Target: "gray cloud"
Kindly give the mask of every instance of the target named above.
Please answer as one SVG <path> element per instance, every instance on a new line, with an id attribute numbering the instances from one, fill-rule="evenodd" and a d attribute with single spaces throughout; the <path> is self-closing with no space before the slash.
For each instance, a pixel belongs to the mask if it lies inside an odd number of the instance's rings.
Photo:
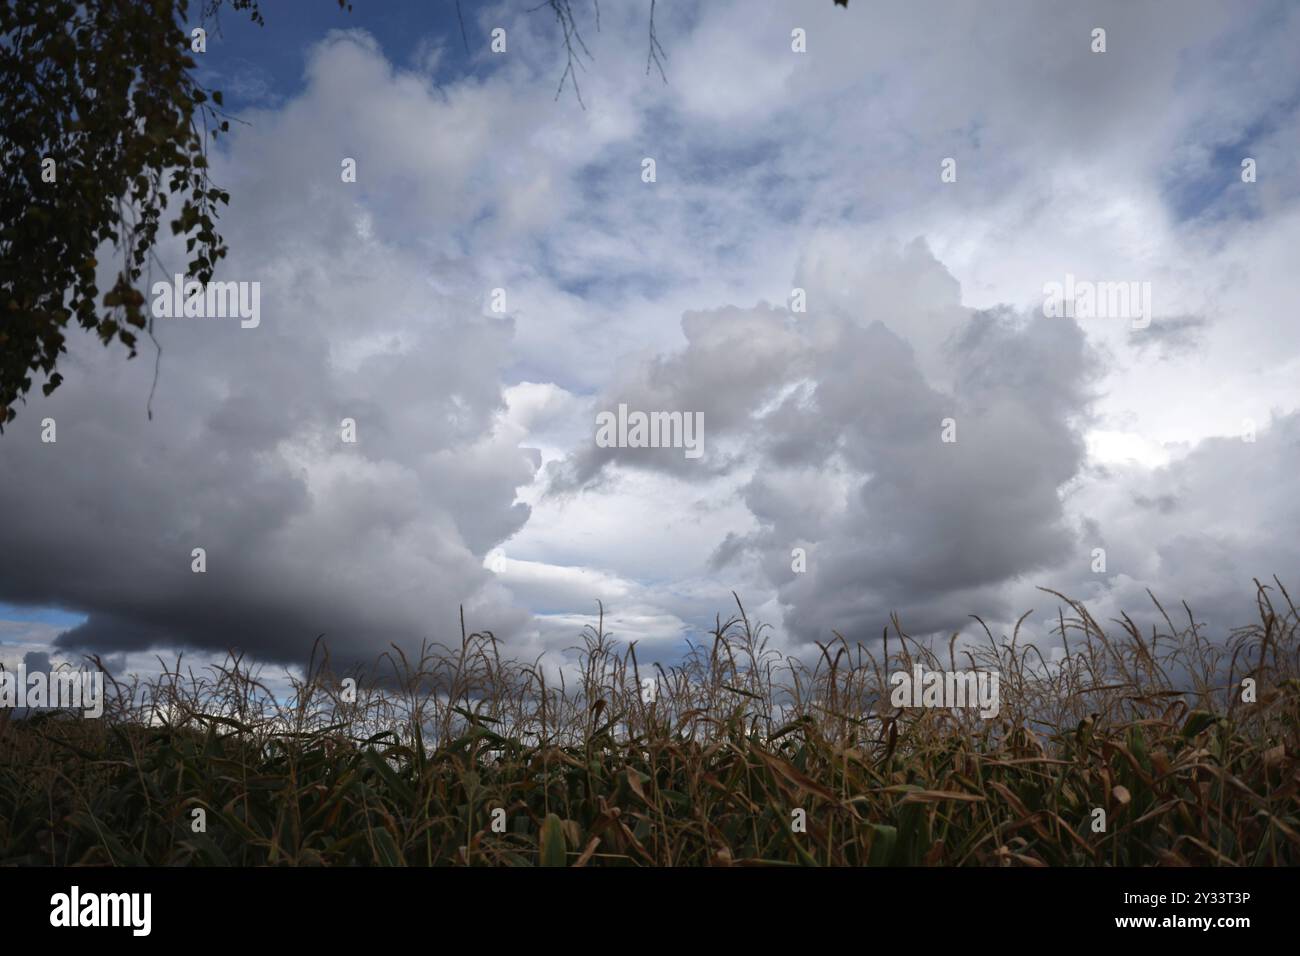
<path id="1" fill-rule="evenodd" d="M 1152 353 L 1161 360 L 1165 361 L 1192 353 L 1201 345 L 1209 323 L 1203 316 L 1179 316 L 1166 318 L 1155 317 L 1151 325 L 1143 329 L 1129 330 L 1129 343 L 1139 354 Z"/>
<path id="2" fill-rule="evenodd" d="M 855 317 L 832 300 L 826 314 L 793 315 L 766 307 L 689 314 L 682 319 L 687 346 L 678 353 L 653 359 L 620 381 L 619 397 L 634 393 L 648 407 L 702 410 L 712 443 L 707 470 L 751 473 L 741 495 L 759 529 L 725 536 L 710 559 L 716 569 L 753 555 L 786 610 L 786 627 L 803 639 L 825 635 L 831 627 L 871 633 L 896 609 L 918 630 L 948 627 L 974 609 L 1003 611 L 998 589 L 1016 576 L 1060 562 L 1074 546 L 1075 535 L 1065 519 L 1059 490 L 1079 469 L 1085 452 L 1081 435 L 1097 365 L 1077 324 L 1070 320 L 962 309 L 941 265 L 920 245 L 893 257 L 895 285 L 876 291 L 874 311 L 890 311 L 892 323 Z M 688 466 L 669 450 L 581 447 L 556 473 L 560 489 L 593 481 L 610 468 L 665 470 L 689 481 Z M 924 358 L 893 329 L 924 322 L 926 316 L 941 316 L 947 336 L 931 335 Z M 881 279 L 882 271 L 869 264 L 844 276 L 846 289 Z M 922 363 L 945 369 L 952 388 L 936 388 L 921 370 Z M 807 573 L 791 570 L 791 551 L 800 546 L 808 553 Z M 944 420 L 955 421 L 956 442 L 941 441 Z M 813 303 L 821 287 L 809 287 Z"/>
<path id="3" fill-rule="evenodd" d="M 482 311 L 484 284 L 464 265 L 430 261 L 415 244 L 373 236 L 365 194 L 339 181 L 337 149 L 324 153 L 333 183 L 299 175 L 314 143 L 286 141 L 319 93 L 314 87 L 281 118 L 265 113 L 232 158 L 220 157 L 213 175 L 240 181 L 223 227 L 232 251 L 216 279 L 261 282 L 261 325 L 243 330 L 236 319 L 157 319 L 162 354 L 152 422 L 146 416 L 153 356 L 128 362 L 90 342 L 71 341 L 66 384 L 48 398 L 34 397 L 3 443 L 0 510 L 0 601 L 73 607 L 89 618 L 56 641 L 60 650 L 137 651 L 152 647 L 240 648 L 261 659 L 298 663 L 323 632 L 338 657 L 369 659 L 395 641 L 408 649 L 424 638 L 447 638 L 462 602 L 481 624 L 509 635 L 528 620 L 481 565 L 487 551 L 522 526 L 529 514 L 514 492 L 532 480 L 537 460 L 502 423 L 503 382 L 514 322 Z M 318 54 L 316 84 L 341 83 L 335 105 L 381 98 L 389 78 L 366 47 L 337 41 Z M 371 116 L 359 121 L 374 140 L 406 133 Z M 42 444 L 40 422 L 46 416 L 57 420 L 57 443 Z M 416 113 L 436 100 L 409 95 L 398 105 Z M 356 420 L 357 443 L 342 442 L 342 419 Z M 193 548 L 206 549 L 206 573 L 191 571 Z M 317 125 L 347 140 L 347 122 Z M 185 261 L 181 249 L 164 247 L 161 261 Z"/>
<path id="4" fill-rule="evenodd" d="M 1275 574 L 1296 599 L 1300 580 L 1300 547 L 1290 534 L 1280 532 L 1300 524 L 1300 505 L 1290 490 L 1290 477 L 1300 471 L 1300 413 L 1290 412 L 1261 424 L 1254 442 L 1237 437 L 1210 438 L 1162 469 L 1116 471 L 1090 491 L 1090 507 L 1096 510 L 1099 529 L 1105 529 L 1108 573 L 1102 582 L 1089 585 L 1086 574 L 1074 574 L 1076 593 L 1093 595 L 1103 616 L 1124 608 L 1140 621 L 1154 622 L 1159 618 L 1146 593 L 1148 589 L 1175 608 L 1184 599 L 1215 640 L 1255 618 L 1255 579 L 1271 586 Z M 1124 507 L 1125 499 L 1137 502 L 1138 509 Z"/>

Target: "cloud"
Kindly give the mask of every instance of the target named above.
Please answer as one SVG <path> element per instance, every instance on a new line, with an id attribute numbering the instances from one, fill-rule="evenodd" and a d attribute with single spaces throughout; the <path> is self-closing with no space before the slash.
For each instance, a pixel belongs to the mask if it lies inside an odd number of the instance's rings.
<path id="1" fill-rule="evenodd" d="M 1140 353 L 1152 353 L 1161 360 L 1167 360 L 1193 351 L 1199 346 L 1203 332 L 1208 324 L 1206 318 L 1194 316 L 1182 316 L 1157 320 L 1147 328 L 1131 331 L 1130 336 L 1133 348 Z"/>
<path id="2" fill-rule="evenodd" d="M 1239 435 L 1210 438 L 1162 467 L 1150 469 L 1134 466 L 1103 469 L 1069 508 L 1095 517 L 1095 534 L 1085 546 L 1106 548 L 1106 575 L 1088 575 L 1079 562 L 1071 582 L 1080 596 L 1089 596 L 1098 603 L 1094 616 L 1102 621 L 1124 609 L 1140 622 L 1159 619 L 1146 590 L 1176 608 L 1184 599 L 1215 640 L 1255 618 L 1255 579 L 1272 587 L 1274 574 L 1294 594 L 1300 569 L 1300 545 L 1280 530 L 1297 526 L 1300 510 L 1286 478 L 1300 468 L 1300 413 L 1292 411 L 1262 423 L 1252 442 Z M 1279 608 L 1286 603 L 1274 593 Z"/>
<path id="3" fill-rule="evenodd" d="M 568 647 L 601 599 L 622 635 L 665 649 L 731 606 L 733 587 L 788 647 L 835 630 L 869 639 L 896 610 L 913 633 L 959 627 L 974 612 L 997 624 L 1043 602 L 1039 583 L 1098 602 L 1098 614 L 1147 602 L 1146 590 L 1208 602 L 1222 624 L 1253 577 L 1296 568 L 1284 541 L 1300 347 L 1291 264 L 1300 223 L 1289 159 L 1300 139 L 1292 64 L 1300 11 L 1207 2 L 948 6 L 941 17 L 918 5 L 697 5 L 658 17 L 670 82 L 644 76 L 646 11 L 637 3 L 605 7 L 581 77 L 585 107 L 554 90 L 565 62 L 553 21 L 502 3 L 478 8 L 478 28 L 508 27 L 511 54 L 476 53 L 465 75 L 449 76 L 460 36 L 419 43 L 399 70 L 364 30 L 331 34 L 311 50 L 300 93 L 259 92 L 216 161 L 216 178 L 235 198 L 223 224 L 233 252 L 220 277 L 263 282 L 263 325 L 160 322 L 163 357 L 152 423 L 143 417 L 153 369 L 74 340 L 67 383 L 49 399 L 34 398 L 4 442 L 0 600 L 78 608 L 89 616 L 61 646 L 122 649 L 239 644 L 268 659 L 299 660 L 318 632 L 358 658 L 455 628 L 457 605 L 523 653 Z M 1042 316 L 1042 287 L 1068 274 L 1097 281 L 1150 281 L 1156 317 L 1149 327 Z M 705 457 L 595 445 L 595 415 L 623 403 L 644 409 L 703 413 Z M 1259 159 L 1259 182 L 1239 181 L 1240 151 Z M 40 444 L 38 421 L 58 418 L 59 443 Z M 1254 444 L 1239 441 L 1245 418 L 1266 422 Z M 1107 27 L 1108 53 L 1089 51 L 1092 27 Z M 792 27 L 807 29 L 808 54 L 789 51 Z M 339 182 L 342 158 L 357 159 L 358 183 Z M 957 159 L 958 182 L 940 183 L 939 161 Z M 189 571 L 194 546 L 207 548 L 207 574 Z M 342 418 L 357 420 L 358 443 L 339 441 Z M 1091 572 L 1091 549 L 1106 547 L 1108 572 Z M 658 182 L 640 181 L 643 157 L 657 159 Z M 172 246 L 159 251 L 167 272 L 186 257 Z M 504 314 L 487 310 L 495 288 L 507 292 Z M 791 570 L 793 548 L 807 550 L 808 571 Z M 807 295 L 807 313 L 789 311 L 795 288 Z"/>
<path id="4" fill-rule="evenodd" d="M 699 463 L 663 449 L 604 449 L 589 441 L 553 471 L 557 492 L 571 493 L 614 469 L 662 471 L 688 483 L 694 474 L 746 474 L 741 494 L 757 530 L 726 535 L 710 558 L 716 570 L 752 555 L 787 610 L 784 623 L 803 641 L 824 635 L 832 628 L 873 632 L 892 610 L 901 610 L 914 627 L 926 631 L 950 626 L 976 607 L 1002 609 L 996 593 L 1006 580 L 1060 562 L 1075 545 L 1057 490 L 1075 476 L 1084 459 L 1083 427 L 1097 365 L 1079 326 L 1071 320 L 963 309 L 947 272 L 920 243 L 858 267 L 844 251 L 840 295 L 827 295 L 825 312 L 813 304 L 805 316 L 763 306 L 687 314 L 682 321 L 687 347 L 630 370 L 600 405 L 625 400 L 643 409 L 702 412 L 710 449 Z M 808 572 L 792 571 L 793 548 L 807 551 Z M 951 387 L 937 387 L 921 370 L 931 365 Z M 922 349 L 914 349 L 897 330 L 914 330 Z M 872 299 L 858 299 L 853 289 L 874 288 Z M 955 441 L 943 440 L 947 422 L 955 428 Z"/>
<path id="5" fill-rule="evenodd" d="M 423 136 L 420 110 L 472 124 L 481 104 L 455 109 L 390 69 L 371 43 L 340 36 L 316 51 L 306 93 L 279 113 L 260 113 L 213 170 L 217 180 L 239 183 L 223 228 L 232 250 L 217 279 L 261 282 L 261 326 L 251 330 L 221 319 L 158 319 L 156 331 L 162 350 L 152 422 L 145 416 L 153 363 L 73 340 L 66 384 L 49 398 L 33 398 L 0 459 L 0 479 L 8 491 L 0 507 L 6 545 L 0 552 L 0 600 L 77 607 L 88 619 L 56 639 L 60 650 L 137 651 L 152 647 L 242 648 L 259 659 L 299 663 L 322 632 L 338 657 L 368 659 L 394 641 L 407 647 L 455 628 L 458 604 L 506 635 L 528 619 L 481 564 L 485 553 L 525 523 L 529 507 L 515 501 L 516 489 L 531 482 L 537 461 L 506 425 L 502 377 L 514 330 L 511 318 L 484 313 L 484 289 L 469 268 L 423 254 L 415 231 L 403 238 L 378 227 L 375 193 L 340 182 L 341 147 L 321 137 L 374 149 L 372 166 L 362 178 L 380 176 L 385 155 L 406 157 L 413 173 L 422 155 L 427 179 L 465 174 L 491 145 L 440 140 L 461 151 L 411 149 L 410 138 Z M 57 443 L 42 444 L 38 424 L 46 416 L 57 420 Z M 206 573 L 191 571 L 194 548 L 206 550 Z M 342 441 L 344 418 L 356 421 L 356 444 Z M 184 261 L 180 249 L 163 247 L 163 263 Z M 431 191 L 424 198 L 429 209 L 442 201 Z"/>

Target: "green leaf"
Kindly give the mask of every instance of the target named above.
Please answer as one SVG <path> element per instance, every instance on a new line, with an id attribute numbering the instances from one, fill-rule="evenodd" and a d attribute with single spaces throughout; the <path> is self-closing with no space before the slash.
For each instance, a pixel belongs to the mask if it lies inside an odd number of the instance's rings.
<path id="1" fill-rule="evenodd" d="M 382 779 L 387 787 L 406 805 L 414 806 L 418 802 L 414 791 L 409 784 L 397 775 L 388 763 L 385 757 L 373 750 L 367 749 L 365 753 L 366 761 Z"/>
<path id="2" fill-rule="evenodd" d="M 552 813 L 547 815 L 542 826 L 539 842 L 539 865 L 546 867 L 563 867 L 567 865 L 567 847 L 561 819 L 558 815 Z"/>
<path id="3" fill-rule="evenodd" d="M 372 832 L 375 850 L 383 866 L 400 867 L 406 865 L 404 858 L 390 832 L 382 826 L 375 828 Z"/>
<path id="4" fill-rule="evenodd" d="M 870 829 L 874 832 L 868 860 L 868 866 L 890 866 L 893 858 L 897 840 L 897 827 L 887 825 L 869 824 Z"/>
<path id="5" fill-rule="evenodd" d="M 1209 711 L 1196 710 L 1190 713 L 1182 731 L 1183 736 L 1189 740 L 1223 718 Z"/>

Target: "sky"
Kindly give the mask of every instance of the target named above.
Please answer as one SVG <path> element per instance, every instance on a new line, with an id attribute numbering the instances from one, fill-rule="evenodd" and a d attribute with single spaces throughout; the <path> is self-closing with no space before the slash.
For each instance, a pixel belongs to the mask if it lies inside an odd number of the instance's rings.
<path id="1" fill-rule="evenodd" d="M 1060 592 L 1085 601 L 1096 618 L 1155 619 L 1151 595 L 1191 611 L 1216 640 L 1252 617 L 1256 579 L 1299 588 L 1300 342 L 1295 273 L 1300 223 L 1300 5 L 1280 2 L 928 2 L 658 1 L 654 21 L 664 72 L 648 65 L 649 2 L 574 6 L 585 47 L 573 90 L 558 22 L 533 2 L 463 3 L 464 37 L 452 3 L 300 0 L 266 6 L 264 27 L 225 10 L 196 59 L 200 80 L 223 91 L 233 129 L 213 147 L 212 175 L 233 197 L 219 225 L 230 249 L 215 279 L 260 284 L 260 321 L 157 317 L 158 381 L 148 418 L 155 360 L 72 335 L 57 392 L 31 395 L 0 444 L 0 663 L 69 661 L 97 653 L 119 670 L 156 671 L 158 655 L 218 660 L 231 647 L 272 665 L 301 665 L 320 634 L 337 657 L 366 662 L 390 647 L 459 639 L 459 612 L 520 658 L 563 657 L 603 604 L 606 628 L 649 661 L 671 662 L 740 601 L 784 652 L 806 657 L 835 632 L 869 644 L 896 615 L 911 635 L 942 637 L 987 623 L 1051 648 Z M 597 416 L 620 407 L 701 417 L 702 453 L 598 443 Z M 164 238 L 149 283 L 184 271 L 184 248 Z M 1121 283 L 1134 294 L 1121 308 L 1088 308 L 1094 288 Z"/>

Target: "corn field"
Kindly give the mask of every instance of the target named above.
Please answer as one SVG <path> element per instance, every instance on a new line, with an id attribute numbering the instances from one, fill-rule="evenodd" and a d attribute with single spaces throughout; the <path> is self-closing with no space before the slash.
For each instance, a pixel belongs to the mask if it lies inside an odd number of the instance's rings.
<path id="1" fill-rule="evenodd" d="M 1300 616 L 1280 581 L 1256 586 L 1257 621 L 1226 634 L 1208 635 L 1185 605 L 1173 617 L 1152 597 L 1160 623 L 1145 633 L 1127 616 L 1105 627 L 1080 603 L 1056 594 L 1062 653 L 1048 660 L 1015 630 L 998 638 L 986 627 L 940 647 L 911 638 L 898 619 L 870 644 L 835 635 L 810 662 L 783 656 L 741 606 L 673 666 L 648 665 L 604 631 L 603 611 L 563 670 L 504 658 L 493 634 L 462 631 L 459 646 L 427 645 L 417 661 L 393 648 L 370 674 L 334 672 L 325 648 L 318 646 L 289 697 L 275 695 L 239 655 L 199 675 L 177 662 L 149 681 L 109 679 L 109 706 L 101 720 L 48 710 L 22 718 L 0 711 L 0 863 L 9 865 L 380 866 L 1274 866 L 1300 863 Z M 917 666 L 999 673 L 1001 710 L 990 720 L 971 710 L 891 706 L 890 675 Z"/>

